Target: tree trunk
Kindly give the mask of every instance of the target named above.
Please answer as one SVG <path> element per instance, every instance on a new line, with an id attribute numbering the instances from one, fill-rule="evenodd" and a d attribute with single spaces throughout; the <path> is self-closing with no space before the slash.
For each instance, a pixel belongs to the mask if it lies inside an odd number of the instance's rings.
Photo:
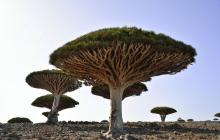
<path id="1" fill-rule="evenodd" d="M 160 115 L 162 123 L 163 122 L 164 124 L 166 116 L 167 115 Z"/>
<path id="2" fill-rule="evenodd" d="M 60 95 L 54 95 L 54 98 L 52 107 L 50 113 L 48 114 L 48 118 L 47 123 L 52 124 L 54 124 L 58 122 L 58 108 L 60 99 Z"/>
<path id="3" fill-rule="evenodd" d="M 116 88 L 110 87 L 109 86 L 110 92 L 110 96 L 111 110 L 109 120 L 109 129 L 107 133 L 106 134 L 107 137 L 116 137 L 120 136 L 123 132 L 123 127 L 122 110 L 122 101 L 123 93 L 125 88 L 121 87 Z"/>
<path id="4" fill-rule="evenodd" d="M 59 110 L 57 110 L 59 105 L 60 97 L 60 95 L 54 95 L 54 99 L 53 104 L 51 111 L 52 112 L 57 112 Z"/>

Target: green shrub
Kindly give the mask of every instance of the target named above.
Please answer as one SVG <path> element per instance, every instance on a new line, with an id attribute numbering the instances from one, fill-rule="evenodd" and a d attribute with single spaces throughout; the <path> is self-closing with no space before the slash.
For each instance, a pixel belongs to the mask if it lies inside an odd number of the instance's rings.
<path id="1" fill-rule="evenodd" d="M 14 118 L 13 118 L 9 120 L 8 119 L 8 123 L 34 123 L 32 121 L 27 118 L 21 117 L 16 117 Z"/>
<path id="2" fill-rule="evenodd" d="M 214 118 L 213 121 L 218 121 L 219 119 L 218 118 Z"/>
<path id="3" fill-rule="evenodd" d="M 219 113 L 217 113 L 213 116 L 217 117 L 220 117 L 220 111 Z"/>
<path id="4" fill-rule="evenodd" d="M 191 119 L 187 119 L 187 122 L 193 122 L 195 120 Z"/>
<path id="5" fill-rule="evenodd" d="M 177 122 L 182 122 L 180 123 L 185 122 L 185 120 L 181 118 L 179 118 L 178 117 Z"/>

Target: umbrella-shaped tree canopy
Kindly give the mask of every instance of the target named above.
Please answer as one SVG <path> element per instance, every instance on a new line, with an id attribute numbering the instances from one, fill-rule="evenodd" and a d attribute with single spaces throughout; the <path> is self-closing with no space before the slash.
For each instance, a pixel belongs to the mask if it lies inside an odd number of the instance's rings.
<path id="1" fill-rule="evenodd" d="M 191 46 L 175 40 L 163 34 L 156 34 L 150 31 L 145 31 L 134 27 L 130 28 L 125 27 L 123 28 L 108 28 L 95 31 L 69 42 L 52 53 L 50 57 L 50 63 L 82 79 L 86 79 L 89 81 L 96 82 L 100 81 L 103 83 L 110 84 L 114 86 L 132 84 L 140 81 L 144 81 L 150 77 L 165 74 L 173 74 L 186 68 L 187 65 L 195 61 L 194 56 L 196 55 L 196 51 Z"/>
<path id="2" fill-rule="evenodd" d="M 217 113 L 213 116 L 217 117 L 220 117 L 220 111 L 219 113 Z"/>
<path id="3" fill-rule="evenodd" d="M 139 96 L 142 92 L 147 91 L 147 88 L 145 84 L 138 82 L 140 83 L 136 83 L 131 86 L 130 86 L 127 88 L 125 90 L 123 94 L 123 99 L 124 99 L 130 96 Z M 109 87 L 106 85 L 95 85 L 97 86 L 93 86 L 91 92 L 92 90 L 92 94 L 96 95 L 101 96 L 107 99 L 110 99 L 110 94 Z"/>
<path id="4" fill-rule="evenodd" d="M 26 78 L 26 82 L 31 86 L 35 88 L 39 88 L 47 90 L 54 94 L 63 94 L 66 92 L 72 91 L 80 87 L 81 87 L 81 83 L 72 76 L 60 70 L 41 70 L 43 71 L 38 71 L 30 73 Z"/>
<path id="5" fill-rule="evenodd" d="M 161 115 L 166 115 L 171 114 L 177 112 L 175 109 L 168 107 L 156 107 L 152 109 L 151 112 L 152 113 L 158 114 Z"/>
<path id="6" fill-rule="evenodd" d="M 152 113 L 159 114 L 161 118 L 161 121 L 164 122 L 165 122 L 165 119 L 167 115 L 177 112 L 175 109 L 168 107 L 156 107 L 152 109 L 151 112 Z"/>
<path id="7" fill-rule="evenodd" d="M 52 94 L 48 94 L 48 95 L 41 96 L 36 99 L 32 102 L 32 105 L 38 107 L 44 107 L 50 109 L 52 108 L 54 97 Z M 79 104 L 79 103 L 70 97 L 65 95 L 61 95 L 60 98 L 60 100 L 59 105 L 57 110 L 60 111 L 64 109 L 71 108 L 72 108 Z"/>

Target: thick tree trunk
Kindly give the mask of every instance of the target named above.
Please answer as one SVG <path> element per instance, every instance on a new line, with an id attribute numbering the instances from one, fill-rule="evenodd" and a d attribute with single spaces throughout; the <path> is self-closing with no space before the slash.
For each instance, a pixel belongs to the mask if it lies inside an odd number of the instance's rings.
<path id="1" fill-rule="evenodd" d="M 59 105 L 60 97 L 60 95 L 54 95 L 54 99 L 53 104 L 51 111 L 52 112 L 57 112 L 59 110 L 57 110 Z"/>
<path id="2" fill-rule="evenodd" d="M 160 115 L 162 123 L 163 122 L 164 124 L 166 116 L 167 115 Z"/>
<path id="3" fill-rule="evenodd" d="M 48 118 L 47 123 L 52 124 L 54 124 L 58 122 L 58 108 L 60 99 L 60 95 L 54 95 L 54 98 L 52 107 L 50 113 L 48 114 Z"/>
<path id="4" fill-rule="evenodd" d="M 109 86 L 110 92 L 110 96 L 111 110 L 109 120 L 109 129 L 107 133 L 105 135 L 108 137 L 116 137 L 120 136 L 123 132 L 123 127 L 122 110 L 122 101 L 123 93 L 125 88 L 121 87 L 116 88 L 110 87 Z"/>

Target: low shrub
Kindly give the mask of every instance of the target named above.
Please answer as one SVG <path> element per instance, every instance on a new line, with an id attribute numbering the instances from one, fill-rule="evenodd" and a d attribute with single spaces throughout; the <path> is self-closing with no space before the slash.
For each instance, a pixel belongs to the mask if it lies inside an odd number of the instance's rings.
<path id="1" fill-rule="evenodd" d="M 178 122 L 183 123 L 181 122 L 185 122 L 185 120 L 181 118 L 178 118 L 177 121 Z"/>
<path id="2" fill-rule="evenodd" d="M 193 122 L 195 120 L 191 119 L 187 119 L 187 122 Z"/>
<path id="3" fill-rule="evenodd" d="M 101 123 L 108 123 L 108 120 L 102 120 Z"/>
<path id="4" fill-rule="evenodd" d="M 23 117 L 17 117 L 13 118 L 9 120 L 8 119 L 8 123 L 33 123 L 30 119 Z"/>

